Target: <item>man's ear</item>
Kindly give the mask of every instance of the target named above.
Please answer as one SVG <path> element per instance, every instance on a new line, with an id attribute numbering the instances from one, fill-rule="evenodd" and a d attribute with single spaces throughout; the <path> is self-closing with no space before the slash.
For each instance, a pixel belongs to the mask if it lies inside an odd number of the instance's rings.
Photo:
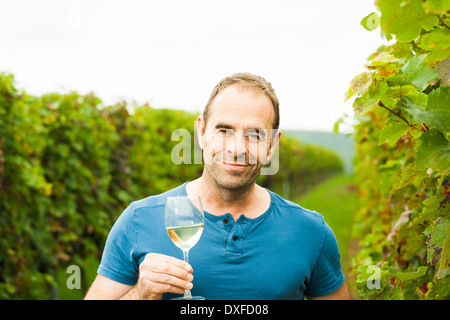
<path id="1" fill-rule="evenodd" d="M 204 140 L 205 128 L 205 124 L 203 115 L 199 115 L 196 121 L 197 134 L 199 145 L 202 150 L 204 149 Z"/>
<path id="2" fill-rule="evenodd" d="M 267 157 L 267 161 L 270 161 L 271 158 L 280 141 L 282 132 L 278 129 L 272 129 L 272 134 L 271 132 L 272 139 L 271 144 Z"/>

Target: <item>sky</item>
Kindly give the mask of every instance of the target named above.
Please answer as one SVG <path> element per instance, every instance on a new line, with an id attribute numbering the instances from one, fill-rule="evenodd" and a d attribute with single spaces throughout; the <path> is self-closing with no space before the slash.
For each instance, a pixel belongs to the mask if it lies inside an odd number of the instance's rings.
<path id="1" fill-rule="evenodd" d="M 84 0 L 0 0 L 0 71 L 14 73 L 17 88 L 23 89 L 32 95 L 56 92 L 78 91 L 81 95 L 92 91 L 107 105 L 124 100 L 140 104 L 149 103 L 151 107 L 180 109 L 201 113 L 214 86 L 223 78 L 238 72 L 249 72 L 262 76 L 272 84 L 280 101 L 280 129 L 332 131 L 334 123 L 345 114 L 353 115 L 352 100 L 344 102 L 344 98 L 353 77 L 364 71 L 367 57 L 383 44 L 379 28 L 369 32 L 360 25 L 361 19 L 376 10 L 372 0 L 273 0 L 269 1 L 239 0 L 220 1 L 212 0 L 167 0 L 163 1 L 141 0 L 116 1 Z M 350 130 L 344 126 L 343 131 Z"/>

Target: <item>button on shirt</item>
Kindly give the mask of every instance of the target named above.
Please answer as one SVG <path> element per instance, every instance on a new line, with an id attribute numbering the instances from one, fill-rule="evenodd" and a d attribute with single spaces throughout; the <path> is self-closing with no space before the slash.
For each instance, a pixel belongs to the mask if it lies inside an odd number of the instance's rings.
<path id="1" fill-rule="evenodd" d="M 303 299 L 305 294 L 314 297 L 326 295 L 338 289 L 345 280 L 341 269 L 339 252 L 335 236 L 320 214 L 303 208 L 267 190 L 272 198 L 269 209 L 261 215 L 254 219 L 247 218 L 243 212 L 235 222 L 230 213 L 222 215 L 214 215 L 205 211 L 205 223 L 202 235 L 198 243 L 189 251 L 189 262 L 194 270 L 194 276 L 192 294 L 203 296 L 207 299 L 267 299 Z M 113 226 L 107 240 L 98 273 L 117 282 L 133 286 L 137 281 L 139 274 L 139 266 L 148 252 L 159 253 L 182 259 L 182 251 L 172 243 L 165 229 L 164 218 L 165 201 L 168 196 L 186 195 L 186 183 L 165 193 L 134 202 L 125 210 Z M 164 294 L 162 299 L 169 299 L 176 295 Z"/>

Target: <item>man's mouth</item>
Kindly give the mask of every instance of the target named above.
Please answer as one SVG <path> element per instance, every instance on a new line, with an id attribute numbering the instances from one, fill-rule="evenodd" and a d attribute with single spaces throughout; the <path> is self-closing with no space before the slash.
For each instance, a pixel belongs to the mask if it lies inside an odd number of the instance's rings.
<path id="1" fill-rule="evenodd" d="M 248 164 L 240 162 L 228 161 L 218 161 L 224 166 L 233 170 L 241 170 L 245 169 L 248 165 Z"/>
<path id="2" fill-rule="evenodd" d="M 223 164 L 231 165 L 240 166 L 245 166 L 249 164 L 236 162 L 230 161 L 222 161 Z"/>

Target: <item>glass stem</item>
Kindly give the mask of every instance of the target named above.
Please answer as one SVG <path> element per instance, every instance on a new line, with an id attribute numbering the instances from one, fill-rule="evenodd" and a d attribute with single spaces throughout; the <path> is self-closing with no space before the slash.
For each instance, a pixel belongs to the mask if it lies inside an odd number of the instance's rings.
<path id="1" fill-rule="evenodd" d="M 188 263 L 189 263 L 189 249 L 183 249 L 183 257 L 185 262 Z M 183 299 L 186 300 L 190 300 L 192 297 L 190 290 L 185 289 L 184 295 Z"/>

